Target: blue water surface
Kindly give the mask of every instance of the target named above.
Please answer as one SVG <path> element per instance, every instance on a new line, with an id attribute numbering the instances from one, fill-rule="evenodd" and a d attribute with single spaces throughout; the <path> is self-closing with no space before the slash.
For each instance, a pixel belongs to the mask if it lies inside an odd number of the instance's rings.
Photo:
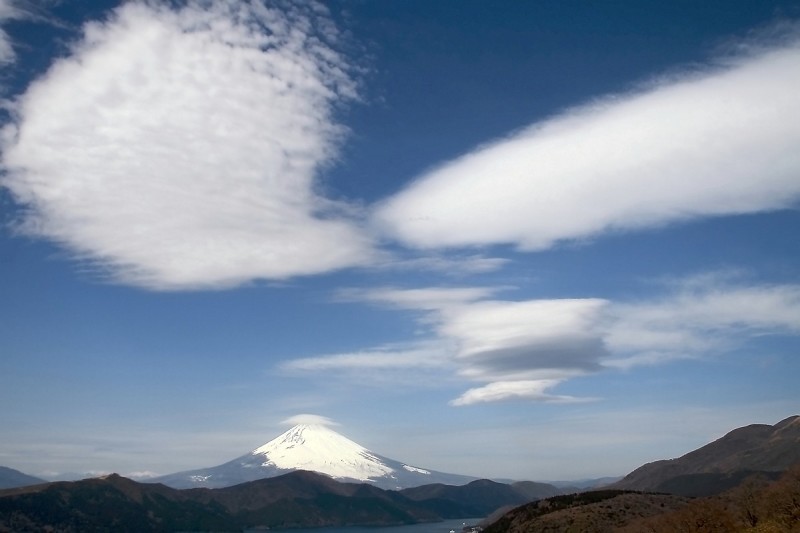
<path id="1" fill-rule="evenodd" d="M 284 533 L 448 533 L 452 530 L 458 533 L 460 533 L 463 525 L 475 525 L 483 519 L 481 518 L 464 518 L 460 519 L 447 520 L 440 522 L 408 525 L 404 526 L 370 527 L 355 526 L 343 527 L 333 527 L 302 529 L 282 530 L 270 530 L 274 532 L 280 531 Z M 263 533 L 264 530 L 247 530 L 246 533 Z"/>

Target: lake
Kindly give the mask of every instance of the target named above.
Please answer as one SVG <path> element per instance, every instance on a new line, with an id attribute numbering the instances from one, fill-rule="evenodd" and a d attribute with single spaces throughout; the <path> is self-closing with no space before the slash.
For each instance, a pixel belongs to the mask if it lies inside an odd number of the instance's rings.
<path id="1" fill-rule="evenodd" d="M 459 533 L 464 523 L 468 525 L 475 525 L 483 518 L 464 518 L 462 519 L 447 520 L 440 522 L 408 525 L 404 526 L 370 527 L 355 526 L 345 527 L 334 527 L 303 529 L 279 530 L 270 530 L 274 532 L 279 531 L 286 533 L 449 533 L 449 531 L 454 530 Z M 248 530 L 248 533 L 263 533 L 263 530 Z"/>

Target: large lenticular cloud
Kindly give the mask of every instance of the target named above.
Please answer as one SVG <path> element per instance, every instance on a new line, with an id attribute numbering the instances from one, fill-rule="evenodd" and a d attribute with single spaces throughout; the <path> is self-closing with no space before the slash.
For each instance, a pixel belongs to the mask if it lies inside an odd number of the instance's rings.
<path id="1" fill-rule="evenodd" d="M 326 380 L 339 376 L 364 376 L 377 383 L 380 373 L 391 378 L 405 367 L 419 379 L 427 372 L 436 372 L 441 383 L 455 376 L 473 385 L 449 403 L 456 406 L 505 401 L 526 401 L 544 403 L 567 403 L 591 401 L 595 398 L 557 394 L 553 389 L 572 379 L 615 369 L 666 363 L 678 359 L 723 356 L 746 345 L 753 338 L 768 336 L 797 336 L 800 332 L 800 285 L 770 285 L 747 283 L 724 272 L 710 272 L 675 282 L 664 295 L 628 302 L 594 298 L 573 299 L 503 300 L 493 298 L 502 288 L 478 287 L 350 290 L 341 293 L 342 298 L 420 312 L 420 325 L 429 330 L 429 337 L 404 344 L 384 346 L 350 353 L 330 354 L 293 360 L 280 365 L 283 370 L 324 375 Z"/>
<path id="2" fill-rule="evenodd" d="M 524 250 L 546 249 L 560 241 L 590 237 L 611 230 L 634 230 L 703 217 L 774 210 L 792 206 L 800 194 L 800 41 L 794 41 L 703 74 L 674 78 L 639 93 L 608 98 L 569 112 L 470 153 L 428 173 L 375 209 L 376 225 L 405 244 L 423 249 L 510 243 Z"/>
<path id="3" fill-rule="evenodd" d="M 2 129 L 3 177 L 1 182 L 26 209 L 21 231 L 54 240 L 116 281 L 156 289 L 234 286 L 255 279 L 280 279 L 361 264 L 369 260 L 372 245 L 346 216 L 347 207 L 330 201 L 314 192 L 318 172 L 335 157 L 344 130 L 331 118 L 336 101 L 354 98 L 356 88 L 345 61 L 330 45 L 336 33 L 321 6 L 274 9 L 258 3 L 231 1 L 203 4 L 192 2 L 177 10 L 154 3 L 129 2 L 111 14 L 107 22 L 90 23 L 68 57 L 59 60 L 14 103 L 15 122 Z"/>

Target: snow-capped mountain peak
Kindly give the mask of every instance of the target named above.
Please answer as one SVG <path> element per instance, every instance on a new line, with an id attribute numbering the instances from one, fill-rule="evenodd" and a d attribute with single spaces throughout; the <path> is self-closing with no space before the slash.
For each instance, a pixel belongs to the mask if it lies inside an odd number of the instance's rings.
<path id="1" fill-rule="evenodd" d="M 252 452 L 253 456 L 263 456 L 262 466 L 283 469 L 303 469 L 323 473 L 335 478 L 345 478 L 363 481 L 393 473 L 393 469 L 386 465 L 372 452 L 351 440 L 323 425 L 300 424 L 295 426 Z"/>
<path id="2" fill-rule="evenodd" d="M 249 481 L 281 475 L 296 470 L 307 470 L 325 474 L 337 480 L 348 482 L 366 482 L 385 489 L 399 489 L 433 483 L 456 484 L 465 484 L 477 478 L 439 472 L 421 468 L 379 455 L 321 424 L 299 424 L 274 439 L 244 455 L 218 466 L 174 473 L 148 481 L 163 483 L 174 488 L 204 487 L 215 488 L 225 487 Z"/>

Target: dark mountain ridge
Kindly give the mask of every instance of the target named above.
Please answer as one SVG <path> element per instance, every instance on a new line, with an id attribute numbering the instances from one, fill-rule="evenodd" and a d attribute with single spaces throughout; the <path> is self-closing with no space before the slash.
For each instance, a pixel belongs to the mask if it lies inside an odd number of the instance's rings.
<path id="1" fill-rule="evenodd" d="M 608 486 L 607 488 L 664 492 L 694 496 L 702 496 L 717 493 L 730 488 L 750 474 L 761 472 L 767 473 L 777 473 L 785 471 L 800 461 L 800 416 L 794 415 L 774 425 L 755 424 L 735 429 L 715 441 L 675 459 L 661 460 L 646 464 L 636 469 L 619 481 Z"/>
<path id="2" fill-rule="evenodd" d="M 33 485 L 42 483 L 46 483 L 46 481 L 40 478 L 29 475 L 17 470 L 8 467 L 0 466 L 0 489 L 12 488 Z"/>
<path id="3" fill-rule="evenodd" d="M 726 531 L 800 531 L 800 416 L 791 416 L 774 425 L 756 424 L 734 429 L 722 437 L 677 459 L 657 461 L 641 466 L 616 483 L 592 491 L 552 497 L 522 505 L 501 515 L 494 515 L 485 521 L 485 533 L 521 533 L 575 531 L 605 533 L 613 531 L 632 533 L 647 531 L 657 533 Z"/>
<path id="4" fill-rule="evenodd" d="M 455 486 L 440 484 L 434 484 L 400 490 L 400 494 L 414 501 L 444 501 L 461 506 L 465 512 L 460 516 L 485 516 L 504 506 L 513 506 L 562 493 L 555 486 L 531 482 L 520 482 L 512 484 L 500 483 L 484 479 L 471 482 L 467 485 Z"/>
<path id="5" fill-rule="evenodd" d="M 55 532 L 106 531 L 122 532 L 171 531 L 232 531 L 252 527 L 286 528 L 361 525 L 395 525 L 437 521 L 448 518 L 487 514 L 498 506 L 519 504 L 529 500 L 511 486 L 483 480 L 461 487 L 437 486 L 430 489 L 423 487 L 410 495 L 365 484 L 343 483 L 314 472 L 297 471 L 281 476 L 263 479 L 221 489 L 174 489 L 159 483 L 141 483 L 114 474 L 104 477 L 71 482 L 57 482 L 0 491 L 0 533 L 50 530 Z"/>

